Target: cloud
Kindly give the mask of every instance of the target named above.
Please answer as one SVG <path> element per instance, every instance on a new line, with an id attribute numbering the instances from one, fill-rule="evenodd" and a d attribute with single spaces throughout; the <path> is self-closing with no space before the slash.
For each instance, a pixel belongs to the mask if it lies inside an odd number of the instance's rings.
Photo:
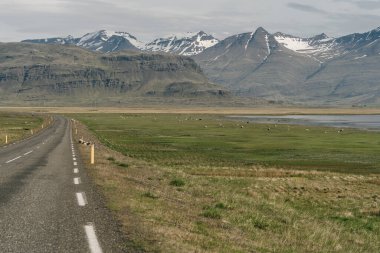
<path id="1" fill-rule="evenodd" d="M 232 5 L 232 0 L 200 0 L 184 1 L 162 0 L 158 1 L 146 0 L 15 0 L 0 0 L 0 41 L 19 41 L 24 39 L 41 38 L 71 35 L 80 37 L 86 33 L 102 29 L 116 30 L 129 32 L 142 41 L 150 41 L 156 38 L 169 34 L 184 32 L 194 32 L 202 30 L 222 39 L 229 35 L 254 31 L 257 27 L 261 26 L 271 32 L 281 31 L 301 36 L 310 36 L 324 32 L 333 36 L 356 32 L 366 31 L 380 25 L 380 21 L 377 16 L 379 1 L 369 0 L 321 0 L 317 1 L 305 0 L 234 0 Z"/>
<path id="2" fill-rule="evenodd" d="M 292 2 L 287 4 L 288 7 L 294 9 L 305 12 L 315 13 L 326 14 L 327 12 L 318 8 L 314 7 L 310 5 L 301 4 Z"/>
<path id="3" fill-rule="evenodd" d="M 355 3 L 359 8 L 371 10 L 376 9 L 380 9 L 380 1 L 358 1 Z"/>
<path id="4" fill-rule="evenodd" d="M 378 0 L 333 0 L 334 2 L 343 3 L 348 3 L 356 6 L 360 8 L 360 9 L 369 10 L 380 9 L 380 1 Z"/>

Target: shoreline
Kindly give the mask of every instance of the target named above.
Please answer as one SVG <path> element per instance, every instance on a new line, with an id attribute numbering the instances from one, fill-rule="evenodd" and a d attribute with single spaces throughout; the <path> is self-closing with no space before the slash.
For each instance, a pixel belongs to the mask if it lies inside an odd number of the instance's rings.
<path id="1" fill-rule="evenodd" d="M 380 108 L 304 108 L 300 107 L 270 108 L 264 107 L 250 108 L 240 107 L 242 108 L 230 107 L 176 107 L 127 107 L 123 108 L 113 107 L 0 107 L 0 111 L 5 112 L 23 112 L 46 113 L 55 113 L 59 114 L 72 113 L 119 113 L 142 114 L 209 114 L 232 115 L 380 115 Z"/>

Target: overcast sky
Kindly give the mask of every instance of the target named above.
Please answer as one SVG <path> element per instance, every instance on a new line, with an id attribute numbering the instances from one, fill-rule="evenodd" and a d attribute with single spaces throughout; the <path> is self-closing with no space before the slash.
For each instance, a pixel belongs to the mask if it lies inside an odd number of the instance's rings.
<path id="1" fill-rule="evenodd" d="M 220 38 L 239 33 L 252 31 L 261 26 L 271 32 L 281 31 L 287 33 L 306 37 L 324 32 L 331 36 L 337 36 L 355 32 L 364 32 L 380 26 L 380 0 L 0 0 L 0 41 L 5 42 L 26 39 L 71 35 L 76 36 L 81 36 L 89 32 L 104 29 L 129 32 L 144 41 L 174 33 L 196 31 L 203 30 Z"/>

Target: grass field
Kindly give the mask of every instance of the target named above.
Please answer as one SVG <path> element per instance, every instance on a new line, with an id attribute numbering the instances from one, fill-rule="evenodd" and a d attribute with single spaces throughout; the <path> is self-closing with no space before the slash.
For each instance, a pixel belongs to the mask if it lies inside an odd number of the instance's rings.
<path id="1" fill-rule="evenodd" d="M 31 114 L 12 113 L 6 112 L 0 112 L 0 146 L 5 145 L 6 134 L 8 137 L 8 142 L 10 143 L 24 138 L 31 135 L 31 129 L 35 132 L 39 131 L 44 120 L 43 116 L 35 116 Z"/>
<path id="2" fill-rule="evenodd" d="M 379 165 L 380 133 L 346 129 L 341 134 L 332 128 L 274 125 L 263 125 L 229 120 L 217 115 L 82 114 L 74 116 L 85 124 L 91 132 L 80 124 L 78 135 L 93 141 L 100 140 L 104 145 L 97 143 L 97 164 L 89 170 L 96 182 L 104 191 L 111 209 L 115 211 L 122 222 L 126 233 L 133 243 L 133 247 L 154 252 L 378 252 L 380 248 L 380 188 Z"/>

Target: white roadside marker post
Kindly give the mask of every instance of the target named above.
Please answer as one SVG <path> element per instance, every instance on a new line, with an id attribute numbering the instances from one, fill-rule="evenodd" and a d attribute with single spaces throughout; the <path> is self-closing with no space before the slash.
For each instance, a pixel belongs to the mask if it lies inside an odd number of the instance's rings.
<path id="1" fill-rule="evenodd" d="M 5 139 L 5 144 L 8 144 L 8 136 L 6 134 Z"/>

